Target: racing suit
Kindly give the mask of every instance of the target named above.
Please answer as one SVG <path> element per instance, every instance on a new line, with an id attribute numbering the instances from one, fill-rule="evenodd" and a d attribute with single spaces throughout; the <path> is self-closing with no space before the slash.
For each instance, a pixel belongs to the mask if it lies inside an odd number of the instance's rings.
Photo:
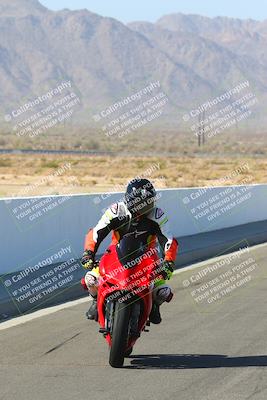
<path id="1" fill-rule="evenodd" d="M 155 207 L 147 216 L 138 218 L 133 218 L 125 203 L 121 201 L 110 206 L 94 228 L 89 230 L 86 236 L 84 247 L 85 251 L 90 251 L 94 257 L 101 243 L 107 236 L 112 231 L 112 244 L 117 244 L 124 235 L 131 237 L 133 241 L 137 239 L 149 248 L 155 248 L 157 240 L 163 253 L 164 261 L 175 262 L 178 249 L 178 243 L 169 231 L 168 218 L 161 208 Z M 155 283 L 153 293 L 153 301 L 160 305 L 172 297 L 171 289 L 162 278 Z M 85 277 L 81 281 L 83 287 L 88 289 L 89 293 L 96 298 L 99 273 L 93 270 L 86 273 Z"/>

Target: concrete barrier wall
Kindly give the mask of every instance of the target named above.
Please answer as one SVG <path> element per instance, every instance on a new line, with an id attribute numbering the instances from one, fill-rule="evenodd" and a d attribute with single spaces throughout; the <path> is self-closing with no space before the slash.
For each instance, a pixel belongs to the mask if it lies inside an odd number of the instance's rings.
<path id="1" fill-rule="evenodd" d="M 82 255 L 84 238 L 89 227 L 94 226 L 105 209 L 114 202 L 122 198 L 121 192 L 112 194 L 100 194 L 61 196 L 15 199 L 0 199 L 0 270 L 2 286 L 0 290 L 0 300 L 9 297 L 17 307 L 18 313 L 27 309 L 26 305 L 23 309 L 19 306 L 27 299 L 17 301 L 18 296 L 28 294 L 28 299 L 35 296 L 34 308 L 43 298 L 37 298 L 41 290 L 46 293 L 45 299 L 55 294 L 57 290 L 49 292 L 50 285 L 44 286 L 48 282 L 55 287 L 60 282 L 67 282 L 57 289 L 62 292 L 77 282 L 83 273 L 81 266 L 75 261 Z M 250 186 L 202 188 L 162 190 L 159 194 L 158 204 L 165 210 L 168 215 L 173 234 L 177 237 L 192 235 L 240 225 L 258 221 L 267 220 L 267 185 L 254 185 Z M 67 261 L 61 273 L 59 268 L 51 270 L 50 266 L 56 267 Z M 99 250 L 100 254 L 109 243 L 107 238 Z M 26 275 L 17 273 L 17 271 L 27 271 Z M 26 281 L 29 286 L 21 290 Z M 73 279 L 67 280 L 71 275 Z"/>
<path id="2" fill-rule="evenodd" d="M 110 204 L 122 198 L 122 193 L 115 194 L 99 194 L 43 197 L 6 200 L 0 200 L 0 252 L 1 256 L 0 269 L 1 274 L 15 270 L 19 270 L 21 266 L 32 258 L 61 242 L 69 242 L 78 256 L 82 251 L 84 237 L 89 227 L 94 226 L 104 210 Z M 176 237 L 192 235 L 267 219 L 267 185 L 257 185 L 253 186 L 202 188 L 172 190 L 162 190 L 157 204 L 167 212 L 173 233 Z M 108 241 L 99 248 L 103 250 Z"/>

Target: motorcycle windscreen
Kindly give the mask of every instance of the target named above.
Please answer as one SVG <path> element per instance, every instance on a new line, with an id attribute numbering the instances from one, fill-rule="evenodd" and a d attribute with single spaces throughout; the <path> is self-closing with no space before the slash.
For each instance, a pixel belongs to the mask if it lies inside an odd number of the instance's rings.
<path id="1" fill-rule="evenodd" d="M 121 264 L 128 267 L 128 269 L 131 265 L 133 267 L 138 264 L 139 261 L 140 263 L 140 258 L 147 252 L 148 248 L 147 244 L 145 244 L 140 240 L 138 238 L 134 238 L 131 236 L 125 235 L 120 241 L 118 245 L 117 246 L 117 254 Z"/>

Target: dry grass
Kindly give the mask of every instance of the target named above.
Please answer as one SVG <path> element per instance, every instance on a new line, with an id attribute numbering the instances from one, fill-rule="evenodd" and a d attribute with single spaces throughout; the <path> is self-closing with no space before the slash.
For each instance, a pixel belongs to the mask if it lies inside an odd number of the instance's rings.
<path id="1" fill-rule="evenodd" d="M 131 152 L 131 154 L 170 155 L 182 154 L 186 156 L 197 155 L 204 152 L 213 155 L 216 159 L 218 152 L 220 155 L 227 154 L 232 156 L 249 154 L 252 156 L 264 156 L 267 152 L 267 136 L 265 131 L 259 132 L 256 129 L 252 131 L 242 128 L 234 129 L 217 135 L 211 138 L 206 137 L 205 145 L 199 149 L 198 144 L 198 140 L 191 130 L 187 131 L 183 131 L 167 127 L 164 129 L 156 126 L 145 129 L 141 129 L 122 138 L 116 136 L 106 137 L 102 130 L 97 130 L 84 127 L 53 128 L 51 132 L 32 138 L 26 136 L 18 137 L 12 132 L 4 131 L 0 129 L 0 147 L 4 149 L 17 149 L 78 150 L 82 150 L 112 152 L 118 154 Z"/>
<path id="2" fill-rule="evenodd" d="M 232 158 L 185 156 L 176 158 L 156 157 L 120 157 L 100 156 L 88 157 L 84 156 L 32 155 L 1 155 L 0 160 L 0 196 L 26 196 L 56 194 L 114 191 L 123 190 L 128 181 L 136 176 L 146 176 L 154 182 L 157 188 L 172 187 L 182 187 L 205 186 L 250 183 L 267 183 L 267 161 L 263 159 L 257 159 L 246 157 Z M 55 177 L 59 169 L 67 165 L 70 166 L 62 173 Z M 243 169 L 238 173 L 234 172 L 243 165 Z"/>

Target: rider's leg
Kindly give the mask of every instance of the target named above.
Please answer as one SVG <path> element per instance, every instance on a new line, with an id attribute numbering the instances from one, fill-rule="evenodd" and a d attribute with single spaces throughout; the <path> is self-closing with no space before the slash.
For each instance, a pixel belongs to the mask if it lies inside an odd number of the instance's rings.
<path id="1" fill-rule="evenodd" d="M 87 287 L 88 291 L 91 296 L 93 300 L 91 305 L 89 309 L 86 313 L 87 318 L 89 319 L 96 320 L 97 318 L 97 300 L 98 284 L 99 272 L 98 268 L 95 268 L 91 271 L 87 272 L 84 278 L 85 283 Z"/>
<path id="2" fill-rule="evenodd" d="M 153 303 L 151 312 L 149 318 L 150 322 L 155 323 L 153 324 L 158 324 L 162 321 L 159 307 L 165 302 L 170 302 L 173 296 L 172 290 L 171 290 L 170 286 L 166 284 L 165 280 L 157 280 L 154 285 L 153 294 Z"/>

